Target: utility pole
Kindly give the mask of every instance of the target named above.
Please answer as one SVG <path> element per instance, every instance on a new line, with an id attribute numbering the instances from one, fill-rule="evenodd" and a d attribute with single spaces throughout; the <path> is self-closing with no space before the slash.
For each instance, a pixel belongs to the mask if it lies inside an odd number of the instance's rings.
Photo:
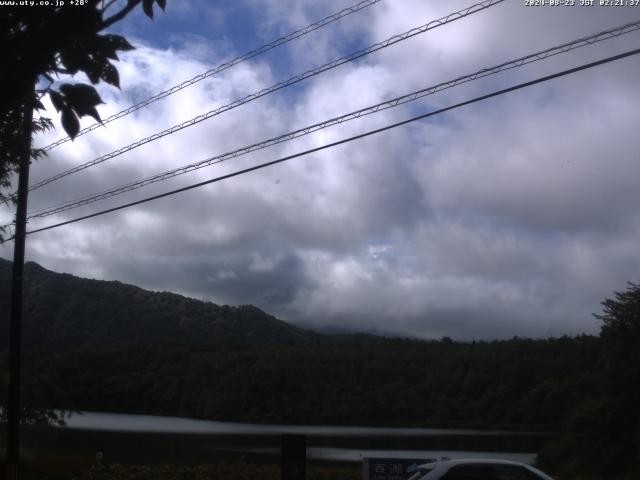
<path id="1" fill-rule="evenodd" d="M 9 377 L 7 411 L 6 460 L 9 480 L 17 480 L 21 477 L 20 472 L 20 404 L 21 371 L 22 322 L 23 304 L 23 276 L 25 252 L 27 206 L 31 149 L 31 142 L 33 115 L 33 99 L 35 82 L 28 82 L 28 89 L 23 97 L 23 103 L 17 106 L 23 109 L 22 127 L 23 143 L 19 156 L 18 187 L 15 226 L 14 248 L 10 318 L 9 347 Z"/>

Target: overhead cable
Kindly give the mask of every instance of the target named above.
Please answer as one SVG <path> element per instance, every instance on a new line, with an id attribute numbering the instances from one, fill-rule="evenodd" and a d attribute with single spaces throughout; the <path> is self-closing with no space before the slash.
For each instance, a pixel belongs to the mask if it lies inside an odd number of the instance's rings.
<path id="1" fill-rule="evenodd" d="M 56 228 L 138 205 L 224 180 L 264 168 L 313 153 L 357 140 L 442 113 L 494 97 L 557 78 L 618 60 L 640 53 L 640 49 L 635 49 L 627 52 L 556 73 L 477 97 L 470 100 L 414 117 L 354 136 L 271 161 L 184 187 L 104 210 L 47 226 L 28 231 L 27 235 Z M 12 236 L 5 241 L 13 240 Z"/>
<path id="2" fill-rule="evenodd" d="M 143 108 L 159 100 L 171 95 L 207 78 L 215 75 L 238 64 L 265 53 L 330 24 L 344 17 L 362 10 L 383 0 L 364 0 L 328 16 L 319 21 L 315 22 L 268 43 L 256 49 L 234 58 L 192 78 L 159 93 L 108 117 L 100 123 L 96 123 L 82 129 L 78 132 L 77 137 L 82 135 Z M 49 151 L 71 140 L 69 136 L 43 147 L 43 151 Z"/>
<path id="3" fill-rule="evenodd" d="M 144 145 L 191 126 L 252 101 L 341 65 L 352 61 L 443 25 L 447 24 L 501 3 L 506 0 L 486 0 L 482 2 L 450 14 L 421 26 L 413 28 L 401 34 L 393 36 L 383 41 L 357 51 L 333 61 L 312 69 L 220 107 L 133 143 L 36 183 L 29 188 L 30 191 L 36 189 L 67 176 L 111 159 Z"/>
<path id="4" fill-rule="evenodd" d="M 519 67 L 598 42 L 640 30 L 640 20 L 613 28 L 516 59 L 466 75 L 364 108 L 336 117 L 250 145 L 146 178 L 110 189 L 94 195 L 84 197 L 52 207 L 47 207 L 29 213 L 28 219 L 45 217 L 92 203 L 203 168 L 275 145 L 301 137 L 323 129 L 404 104 L 447 89 L 504 71 Z"/>

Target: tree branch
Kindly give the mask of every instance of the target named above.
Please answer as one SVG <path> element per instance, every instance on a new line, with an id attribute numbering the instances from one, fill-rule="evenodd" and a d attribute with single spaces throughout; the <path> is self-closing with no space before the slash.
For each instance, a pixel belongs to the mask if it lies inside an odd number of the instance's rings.
<path id="1" fill-rule="evenodd" d="M 104 14 L 112 5 L 116 3 L 117 0 L 110 0 L 105 6 L 104 1 L 105 0 L 102 0 L 102 5 L 101 12 Z"/>

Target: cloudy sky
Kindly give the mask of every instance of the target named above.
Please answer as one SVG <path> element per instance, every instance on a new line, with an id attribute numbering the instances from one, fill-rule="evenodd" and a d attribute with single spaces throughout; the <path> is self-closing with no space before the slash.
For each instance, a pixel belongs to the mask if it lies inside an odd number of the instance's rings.
<path id="1" fill-rule="evenodd" d="M 317 328 L 333 327 L 424 338 L 447 336 L 459 339 L 598 333 L 598 323 L 590 314 L 600 311 L 600 302 L 630 281 L 640 282 L 640 148 L 638 127 L 640 123 L 640 58 L 633 57 L 459 109 L 374 136 L 154 202 L 28 236 L 27 258 L 55 271 L 176 292 L 221 304 L 254 304 L 286 321 Z M 29 197 L 32 211 L 120 185 L 231 150 L 640 18 L 640 7 L 526 7 L 523 0 L 507 0 L 495 7 L 420 35 L 247 104 L 37 190 Z M 473 4 L 474 0 L 385 0 L 266 54 L 234 67 L 56 149 L 32 167 L 33 183 L 347 54 Z M 261 45 L 351 5 L 356 0 L 169 0 L 165 15 L 158 12 L 153 23 L 139 11 L 114 28 L 138 47 L 119 62 L 122 90 L 100 85 L 103 118 Z M 634 33 L 441 92 L 409 104 L 331 128 L 95 204 L 30 222 L 31 230 L 315 147 L 496 90 L 640 46 L 640 33 Z M 43 146 L 61 136 L 61 128 L 36 140 Z M 0 256 L 11 259 L 12 243 L 1 246 Z M 4 209 L 1 218 L 9 221 L 12 212 Z"/>

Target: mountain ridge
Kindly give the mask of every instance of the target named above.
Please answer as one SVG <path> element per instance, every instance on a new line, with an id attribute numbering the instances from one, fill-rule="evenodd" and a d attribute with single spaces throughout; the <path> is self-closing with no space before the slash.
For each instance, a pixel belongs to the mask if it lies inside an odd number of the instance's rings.
<path id="1" fill-rule="evenodd" d="M 26 262 L 24 272 L 24 322 L 23 339 L 26 350 L 48 351 L 75 348 L 107 348 L 165 344 L 188 345 L 229 344 L 247 344 L 288 345 L 320 341 L 324 335 L 286 323 L 252 305 L 230 306 L 211 303 L 170 292 L 155 292 L 121 282 L 90 279 L 51 271 L 34 262 Z M 0 343 L 5 349 L 7 341 L 12 262 L 0 258 Z"/>

